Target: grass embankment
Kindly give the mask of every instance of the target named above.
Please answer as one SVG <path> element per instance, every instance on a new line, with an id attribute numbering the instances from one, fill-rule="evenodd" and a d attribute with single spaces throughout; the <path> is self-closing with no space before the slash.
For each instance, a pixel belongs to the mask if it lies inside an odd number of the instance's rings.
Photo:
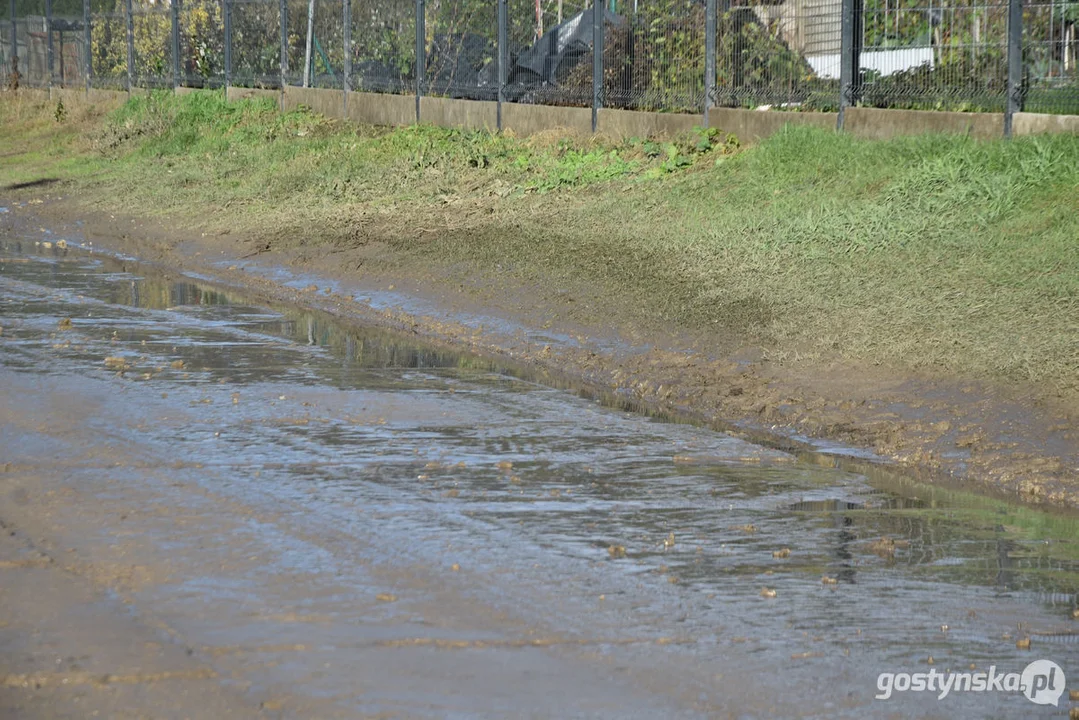
<path id="1" fill-rule="evenodd" d="M 669 143 L 514 138 L 425 127 L 389 130 L 348 126 L 300 112 L 279 115 L 268 103 L 225 104 L 219 93 L 133 100 L 110 116 L 55 117 L 55 108 L 4 103 L 0 185 L 56 175 L 92 201 L 134 213 L 162 213 L 212 227 L 227 226 L 266 237 L 271 245 L 342 249 L 373 244 L 383 248 L 382 263 L 463 263 L 519 280 L 595 287 L 630 319 L 650 320 L 689 330 L 711 329 L 771 348 L 774 357 L 844 358 L 988 378 L 1039 382 L 1048 391 L 1077 391 L 1079 372 L 1079 138 L 1063 136 L 985 142 L 936 135 L 872 143 L 817 130 L 789 130 L 751 149 L 739 150 L 722 135 L 694 135 Z"/>

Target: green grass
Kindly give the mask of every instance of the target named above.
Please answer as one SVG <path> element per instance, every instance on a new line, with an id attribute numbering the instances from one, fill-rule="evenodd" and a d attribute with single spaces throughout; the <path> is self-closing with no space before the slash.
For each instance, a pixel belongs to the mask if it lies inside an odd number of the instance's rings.
<path id="1" fill-rule="evenodd" d="M 0 172 L 0 183 L 20 182 L 42 173 L 67 177 L 86 199 L 114 209 L 189 218 L 188 224 L 237 229 L 266 236 L 274 245 L 347 248 L 375 242 L 393 251 L 381 260 L 402 271 L 422 265 L 462 263 L 536 286 L 590 288 L 605 301 L 595 305 L 595 320 L 613 308 L 615 320 L 709 333 L 732 344 L 762 343 L 778 361 L 845 359 L 1004 381 L 1033 381 L 1050 393 L 1079 391 L 1079 138 L 1063 136 L 985 142 L 943 135 L 868 142 L 825 131 L 792 128 L 746 151 L 721 134 L 693 133 L 670 142 L 647 140 L 612 142 L 547 136 L 527 139 L 422 126 L 392 130 L 347 125 L 302 112 L 280 113 L 266 101 L 226 104 L 220 93 L 202 92 L 178 98 L 163 94 L 133 100 L 106 118 L 88 114 L 56 123 L 52 107 L 0 109 L 0 153 L 16 153 Z"/>

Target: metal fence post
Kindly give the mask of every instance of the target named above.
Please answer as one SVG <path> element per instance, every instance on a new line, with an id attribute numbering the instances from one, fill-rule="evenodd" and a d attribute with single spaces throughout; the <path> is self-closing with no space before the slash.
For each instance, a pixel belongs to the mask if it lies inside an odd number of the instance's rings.
<path id="1" fill-rule="evenodd" d="M 47 87 L 51 88 L 53 86 L 54 74 L 54 65 L 55 59 L 52 28 L 53 22 L 52 0 L 45 0 L 46 39 L 47 57 Z"/>
<path id="2" fill-rule="evenodd" d="M 15 64 L 18 58 L 18 24 L 15 20 L 15 0 L 11 0 L 11 73 L 15 74 Z"/>
<path id="3" fill-rule="evenodd" d="M 83 20 L 84 42 L 84 56 L 86 68 L 85 84 L 87 95 L 92 87 L 92 36 L 91 15 L 90 0 L 83 0 Z"/>
<path id="4" fill-rule="evenodd" d="M 224 10 L 223 26 L 224 38 L 224 82 L 226 90 L 226 99 L 228 92 L 228 88 L 231 84 L 233 72 L 232 51 L 232 4 L 231 0 L 223 0 Z"/>
<path id="5" fill-rule="evenodd" d="M 351 0 L 343 0 L 343 46 L 344 51 L 343 66 L 343 113 L 347 119 L 348 107 L 348 94 L 351 88 L 350 85 L 352 66 L 351 23 Z"/>
<path id="6" fill-rule="evenodd" d="M 837 123 L 837 129 L 841 131 L 844 127 L 846 108 L 857 103 L 859 90 L 860 62 L 861 36 L 860 9 L 864 0 L 842 0 L 841 9 L 841 50 L 839 107 Z"/>
<path id="7" fill-rule="evenodd" d="M 421 97 L 423 93 L 424 82 L 426 77 L 426 40 L 425 17 L 425 0 L 416 0 L 416 31 L 415 66 L 416 122 L 420 123 L 421 113 Z"/>
<path id="8" fill-rule="evenodd" d="M 130 94 L 134 84 L 135 67 L 134 46 L 134 36 L 133 13 L 132 0 L 125 0 L 126 31 L 127 89 Z"/>
<path id="9" fill-rule="evenodd" d="M 603 83 L 603 57 L 605 21 L 605 3 L 601 0 L 593 0 L 593 61 L 592 84 L 592 113 L 591 122 L 593 134 L 598 130 L 598 111 L 602 107 Z"/>
<path id="10" fill-rule="evenodd" d="M 718 9 L 716 0 L 706 0 L 705 36 L 705 79 L 704 87 L 705 93 L 703 111 L 703 126 L 708 129 L 710 121 L 709 111 L 713 103 L 713 97 L 715 93 L 716 71 L 716 51 L 717 15 Z"/>
<path id="11" fill-rule="evenodd" d="M 180 26 L 179 17 L 181 0 L 171 0 L 171 41 L 173 86 L 174 90 L 181 86 L 180 59 Z"/>
<path id="12" fill-rule="evenodd" d="M 13 75 L 16 68 L 16 64 L 18 57 L 18 26 L 16 16 L 16 0 L 10 0 L 11 29 L 12 65 L 11 70 Z"/>
<path id="13" fill-rule="evenodd" d="M 498 54 L 498 83 L 496 117 L 496 127 L 500 133 L 503 129 L 503 115 L 504 91 L 508 81 L 508 0 L 498 0 L 497 20 L 498 24 L 497 48 Z"/>
<path id="14" fill-rule="evenodd" d="M 279 7 L 280 41 L 280 81 L 282 93 L 287 84 L 287 78 L 289 70 L 288 49 L 288 9 L 287 0 L 280 0 Z"/>
<path id="15" fill-rule="evenodd" d="M 1009 0 L 1007 32 L 1007 101 L 1004 118 L 1004 134 L 1007 139 L 1012 137 L 1014 114 L 1023 110 L 1023 91 L 1022 84 L 1023 80 L 1022 35 L 1022 0 Z"/>

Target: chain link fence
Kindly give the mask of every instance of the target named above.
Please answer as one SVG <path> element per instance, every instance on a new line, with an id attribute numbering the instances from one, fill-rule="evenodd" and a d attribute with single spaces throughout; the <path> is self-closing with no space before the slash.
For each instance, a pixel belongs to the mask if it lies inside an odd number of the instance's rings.
<path id="1" fill-rule="evenodd" d="M 853 104 L 884 108 L 1079 113 L 1079 0 L 603 0 L 14 0 L 0 0 L 9 5 L 0 42 L 0 62 L 10 83 L 17 59 L 19 83 L 32 87 L 219 87 L 225 85 L 277 88 L 287 85 L 518 103 L 694 113 L 716 106 L 794 111 L 839 109 Z"/>

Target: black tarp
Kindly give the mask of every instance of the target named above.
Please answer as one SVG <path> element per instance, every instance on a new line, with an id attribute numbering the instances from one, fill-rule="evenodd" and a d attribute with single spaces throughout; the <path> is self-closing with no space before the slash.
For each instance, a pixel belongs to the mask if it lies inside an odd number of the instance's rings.
<path id="1" fill-rule="evenodd" d="M 589 8 L 550 28 L 533 46 L 516 57 L 512 64 L 508 80 L 507 97 L 514 100 L 522 99 L 541 86 L 556 86 L 562 83 L 573 69 L 592 52 L 594 9 Z M 604 19 L 606 26 L 621 27 L 624 23 L 624 17 L 604 9 Z"/>

